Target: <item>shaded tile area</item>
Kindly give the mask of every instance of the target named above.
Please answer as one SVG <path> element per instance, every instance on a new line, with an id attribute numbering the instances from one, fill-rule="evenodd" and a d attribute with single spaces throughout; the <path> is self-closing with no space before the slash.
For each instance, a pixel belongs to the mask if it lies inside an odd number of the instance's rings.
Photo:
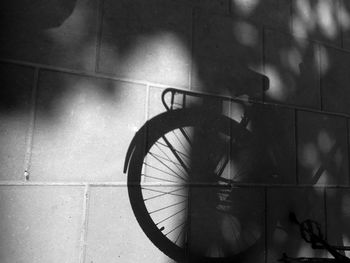
<path id="1" fill-rule="evenodd" d="M 0 57 L 8 59 L 13 59 L 57 66 L 91 71 L 95 68 L 96 46 L 97 9 L 98 1 L 77 0 L 63 3 L 56 1 L 41 2 L 34 4 L 22 1 L 16 5 L 16 1 L 6 6 L 4 13 L 4 21 L 0 37 Z"/>
<path id="2" fill-rule="evenodd" d="M 265 59 L 264 64 L 265 73 L 269 80 L 269 85 L 265 95 L 267 101 L 277 101 L 298 106 L 302 106 L 310 108 L 320 108 L 320 83 L 319 60 L 318 45 L 303 39 L 299 39 L 287 34 L 280 33 L 270 30 L 265 30 Z"/>
<path id="3" fill-rule="evenodd" d="M 229 10 L 229 0 L 190 0 L 191 3 L 195 5 L 195 6 L 203 9 L 210 10 L 210 12 L 217 13 L 228 14 Z"/>
<path id="4" fill-rule="evenodd" d="M 243 114 L 250 119 L 247 128 L 249 132 L 246 136 L 242 136 L 239 128 L 232 128 L 232 136 L 236 141 L 231 148 L 231 176 L 237 181 L 247 183 L 280 184 L 290 184 L 295 183 L 296 174 L 295 145 L 295 131 L 294 112 L 293 110 L 280 107 L 276 107 L 254 104 L 247 106 L 243 109 L 237 108 L 237 105 L 233 104 L 232 111 L 232 118 L 236 119 L 239 123 Z M 242 115 L 238 119 L 236 116 Z"/>
<path id="5" fill-rule="evenodd" d="M 0 186 L 0 205 L 1 209 L 0 222 L 0 228 L 2 235 L 2 240 L 7 242 L 2 242 L 0 248 L 0 260 L 5 263 L 16 262 L 67 262 L 72 263 L 78 261 L 80 252 L 80 239 L 82 218 L 83 196 L 83 189 L 78 187 L 58 187 L 52 186 L 44 187 L 26 186 L 12 187 Z"/>
<path id="6" fill-rule="evenodd" d="M 340 0 L 292 0 L 293 5 L 292 32 L 298 36 L 316 40 L 330 44 L 339 47 L 341 46 L 341 25 L 339 21 L 340 17 Z"/>
<path id="7" fill-rule="evenodd" d="M 350 230 L 349 224 L 348 224 L 350 216 L 350 193 L 349 189 L 327 189 L 327 238 L 328 242 L 332 245 L 345 246 L 349 246 L 350 244 L 349 240 Z M 349 257 L 350 254 L 348 250 L 345 255 Z"/>
<path id="8" fill-rule="evenodd" d="M 264 262 L 265 234 L 265 223 L 264 215 L 265 207 L 264 190 L 261 188 L 231 188 L 216 186 L 217 187 L 192 187 L 190 193 L 190 223 L 190 238 L 189 249 L 191 253 L 200 256 L 221 257 L 226 259 L 231 258 L 233 260 L 238 257 L 245 262 Z"/>
<path id="9" fill-rule="evenodd" d="M 321 58 L 322 74 L 321 85 L 323 108 L 324 110 L 334 112 L 341 113 L 350 114 L 350 109 L 348 103 L 350 98 L 350 94 L 348 86 L 350 79 L 349 69 L 350 65 L 350 53 L 345 51 L 333 48 L 325 47 L 322 49 Z"/>
<path id="10" fill-rule="evenodd" d="M 17 180 L 22 179 L 24 162 L 26 150 L 26 136 L 29 126 L 29 119 L 31 95 L 34 79 L 34 70 L 31 68 L 13 65 L 12 64 L 0 63 L 0 95 L 0 107 L 1 111 L 0 116 L 0 178 L 3 180 Z"/>
<path id="11" fill-rule="evenodd" d="M 145 105 L 146 90 L 144 86 L 125 82 L 113 81 L 47 71 L 43 71 L 40 75 L 37 103 L 37 114 L 35 126 L 31 168 L 30 171 L 32 180 L 55 181 L 125 181 L 126 179 L 122 172 L 126 151 L 133 136 L 143 122 L 145 117 L 144 113 Z"/>
<path id="12" fill-rule="evenodd" d="M 160 251 L 146 236 L 139 225 L 131 208 L 126 187 L 109 187 L 105 188 L 93 187 L 91 189 L 89 215 L 88 222 L 87 247 L 85 263 L 96 262 L 96 263 L 103 262 L 109 263 L 120 262 L 147 262 L 172 263 L 174 262 Z M 100 226 L 103 221 L 103 227 Z"/>
<path id="13" fill-rule="evenodd" d="M 177 3 L 169 0 L 163 1 L 153 0 L 146 3 L 143 1 L 105 1 L 103 23 L 101 46 L 98 67 L 98 71 L 115 75 L 119 77 L 139 79 L 176 86 L 188 86 L 189 73 L 190 67 L 191 27 L 191 20 L 192 12 L 189 6 Z"/>
<path id="14" fill-rule="evenodd" d="M 261 72 L 262 56 L 262 36 L 261 29 L 252 24 L 242 24 L 229 17 L 214 16 L 203 11 L 201 12 L 196 12 L 195 18 L 194 41 L 194 56 L 195 62 L 192 69 L 191 85 L 197 90 L 228 95 L 232 96 L 242 94 L 254 95 L 261 94 L 262 88 L 262 81 L 258 73 Z"/>
<path id="15" fill-rule="evenodd" d="M 345 0 L 340 0 L 339 20 L 342 27 L 343 39 L 343 48 L 349 50 L 350 48 L 350 24 L 349 20 L 350 8 L 350 2 Z"/>
<path id="16" fill-rule="evenodd" d="M 341 185 L 348 184 L 348 168 L 347 125 L 345 118 L 334 116 L 308 112 L 298 111 L 297 119 L 298 121 L 298 147 L 298 175 L 299 183 L 304 184 Z"/>
<path id="17" fill-rule="evenodd" d="M 322 232 L 324 233 L 325 227 L 324 204 L 324 191 L 320 188 L 304 188 L 269 188 L 267 194 L 267 249 L 267 262 L 275 262 L 282 257 L 282 253 L 287 253 L 288 256 L 293 257 L 315 257 L 326 256 L 325 252 L 321 250 L 315 250 L 303 240 L 300 234 L 299 227 L 291 222 L 289 218 L 289 213 L 294 212 L 298 220 L 301 221 L 308 219 L 316 220 L 317 222 L 321 224 Z"/>
<path id="18" fill-rule="evenodd" d="M 290 29 L 291 17 L 291 12 L 292 0 L 288 0 L 276 1 L 272 0 L 256 1 L 231 0 L 231 9 L 233 15 L 241 20 L 251 21 L 256 24 L 260 26 L 262 25 L 275 28 L 282 29 L 288 33 Z"/>

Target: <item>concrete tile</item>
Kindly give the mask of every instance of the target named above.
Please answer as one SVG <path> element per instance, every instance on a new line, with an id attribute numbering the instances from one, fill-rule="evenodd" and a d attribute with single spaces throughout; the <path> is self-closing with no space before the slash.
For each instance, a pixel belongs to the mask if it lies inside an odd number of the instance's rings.
<path id="1" fill-rule="evenodd" d="M 85 263 L 95 262 L 97 263 L 102 262 L 152 262 L 167 263 L 174 262 L 159 250 L 147 237 L 143 232 L 134 215 L 128 197 L 126 187 L 110 187 L 106 188 L 95 187 L 91 188 L 87 241 L 87 246 Z"/>
<path id="2" fill-rule="evenodd" d="M 320 109 L 320 83 L 319 60 L 318 45 L 306 40 L 299 39 L 287 34 L 284 34 L 269 30 L 265 30 L 265 73 L 269 79 L 269 86 L 266 92 L 266 101 L 276 101 L 299 106 Z"/>
<path id="3" fill-rule="evenodd" d="M 250 121 L 247 127 L 250 133 L 245 137 L 236 134 L 233 129 L 234 136 L 238 137 L 236 145 L 231 151 L 231 174 L 236 181 L 247 183 L 280 184 L 291 184 L 295 183 L 296 174 L 295 145 L 295 139 L 294 110 L 279 107 L 265 106 L 257 104 L 245 108 L 246 114 L 250 114 Z M 232 118 L 240 122 L 245 110 L 238 108 L 233 102 L 232 109 Z"/>
<path id="4" fill-rule="evenodd" d="M 303 257 L 326 256 L 324 251 L 320 250 L 313 250 L 310 245 L 303 240 L 300 234 L 299 227 L 291 222 L 289 218 L 289 213 L 294 212 L 300 222 L 307 219 L 317 220 L 316 221 L 321 224 L 321 228 L 324 234 L 325 226 L 324 203 L 324 194 L 322 188 L 304 188 L 269 188 L 267 194 L 267 243 L 267 262 L 275 262 L 282 257 L 282 253 L 287 253 L 288 256 L 293 257 Z"/>
<path id="5" fill-rule="evenodd" d="M 34 135 L 34 141 L 30 173 L 33 180 L 48 181 L 125 181 L 126 177 L 122 172 L 125 155 L 129 144 L 136 131 L 143 124 L 145 116 L 145 106 L 146 88 L 141 85 L 124 82 L 106 80 L 48 71 L 43 71 L 40 75 L 37 104 L 37 114 Z"/>
<path id="6" fill-rule="evenodd" d="M 243 20 L 249 20 L 253 22 L 258 25 L 262 25 L 270 27 L 282 29 L 288 33 L 290 29 L 291 17 L 291 0 L 273 1 L 274 0 L 256 1 L 231 0 L 231 9 L 234 16 L 239 18 Z"/>
<path id="7" fill-rule="evenodd" d="M 327 210 L 327 240 L 331 245 L 346 246 L 350 246 L 349 234 L 350 236 L 350 228 L 348 223 L 350 215 L 350 193 L 349 189 L 327 189 L 326 193 L 327 199 L 327 204 L 326 202 Z M 346 256 L 350 257 L 350 251 L 346 251 Z"/>
<path id="8" fill-rule="evenodd" d="M 340 0 L 309 0 L 305 1 L 301 0 L 292 0 L 293 6 L 292 31 L 295 35 L 311 39 L 320 41 L 329 44 L 340 47 L 341 45 L 341 27 L 339 21 Z"/>
<path id="9" fill-rule="evenodd" d="M 82 225 L 83 189 L 79 187 L 34 186 L 21 186 L 17 187 L 11 186 L 0 186 L 0 206 L 2 212 L 0 216 L 2 239 L 7 241 L 0 244 L 0 260 L 5 263 L 16 262 L 67 262 L 72 263 L 78 261 L 80 252 L 80 239 Z"/>
<path id="10" fill-rule="evenodd" d="M 327 48 L 323 47 L 321 54 L 322 71 L 321 84 L 322 99 L 323 109 L 327 111 L 350 114 L 350 109 L 348 106 L 348 102 L 350 98 L 350 94 L 347 83 L 349 83 L 350 79 L 350 75 L 348 74 L 348 70 L 350 66 L 350 53 L 340 50 L 333 48 Z"/>
<path id="11" fill-rule="evenodd" d="M 316 113 L 299 111 L 297 116 L 298 160 L 298 174 L 299 182 L 303 184 L 340 185 L 349 184 L 348 173 L 347 125 L 345 118 L 320 114 Z"/>
<path id="12" fill-rule="evenodd" d="M 264 213 L 265 209 L 264 192 L 262 188 L 227 188 L 210 186 L 208 187 L 192 187 L 190 194 L 190 207 L 191 211 L 190 218 L 190 237 L 189 250 L 193 253 L 201 256 L 205 255 L 209 255 L 213 257 L 224 257 L 228 258 L 236 256 L 246 250 L 246 254 L 240 254 L 244 262 L 264 262 L 265 226 Z"/>
<path id="13" fill-rule="evenodd" d="M 138 2 L 122 1 L 106 1 L 104 8 L 103 26 L 98 69 L 101 72 L 112 74 L 120 77 L 145 80 L 165 84 L 176 86 L 188 86 L 188 82 L 191 56 L 190 53 L 191 42 L 190 38 L 191 32 L 191 10 L 189 6 L 176 4 L 172 1 L 154 1 L 145 3 L 142 1 Z"/>
<path id="14" fill-rule="evenodd" d="M 0 153 L 0 180 L 17 180 L 22 179 L 23 173 L 24 162 L 26 151 L 26 134 L 29 127 L 29 118 L 31 95 L 34 79 L 34 71 L 32 68 L 19 66 L 5 63 L 0 63 L 0 95 L 0 142 L 1 146 Z"/>
<path id="15" fill-rule="evenodd" d="M 32 14 L 28 11 L 27 17 L 21 22 L 16 23 L 10 20 L 15 19 L 17 15 L 20 15 L 19 21 L 24 18 L 19 13 L 9 14 L 9 20 L 3 26 L 5 27 L 0 36 L 0 57 L 9 59 L 13 59 L 76 69 L 92 71 L 95 67 L 96 47 L 97 11 L 97 1 L 78 0 L 75 6 L 68 10 L 63 10 L 67 7 L 62 6 L 57 3 L 49 7 L 39 6 L 37 10 Z M 66 11 L 73 12 L 60 17 L 61 12 L 65 13 Z M 45 14 L 46 10 L 51 10 L 53 14 Z M 42 9 L 42 12 L 37 12 Z"/>
<path id="16" fill-rule="evenodd" d="M 238 66 L 240 63 L 245 62 L 243 65 L 256 62 L 255 64 L 261 62 L 261 45 L 262 41 L 261 34 L 261 29 L 252 24 L 247 23 L 243 24 L 229 17 L 217 16 L 211 15 L 205 12 L 197 12 L 195 16 L 194 42 L 194 50 L 196 57 L 197 55 L 224 60 L 228 60 L 233 64 Z"/>

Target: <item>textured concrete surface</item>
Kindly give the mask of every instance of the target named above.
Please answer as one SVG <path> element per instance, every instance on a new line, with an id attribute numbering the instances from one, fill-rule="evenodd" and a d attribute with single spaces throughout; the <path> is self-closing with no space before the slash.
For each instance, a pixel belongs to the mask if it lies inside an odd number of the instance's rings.
<path id="1" fill-rule="evenodd" d="M 0 222 L 0 227 L 2 235 L 2 241 L 0 247 L 0 260 L 5 263 L 16 262 L 78 262 L 80 254 L 80 242 L 82 227 L 83 188 L 79 187 L 58 187 L 52 186 L 48 187 L 30 186 L 0 186 L 0 205 L 1 209 Z"/>
<path id="2" fill-rule="evenodd" d="M 266 93 L 266 100 L 271 101 L 277 101 L 298 106 L 320 109 L 320 89 L 319 54 L 318 44 L 302 39 L 296 39 L 293 36 L 269 30 L 265 30 L 265 59 L 264 64 L 265 73 L 269 79 L 269 87 Z"/>
<path id="3" fill-rule="evenodd" d="M 142 231 L 137 222 L 130 206 L 127 194 L 127 189 L 124 187 L 93 187 L 91 190 L 90 199 L 88 225 L 86 257 L 84 262 L 88 263 L 92 262 L 96 263 L 103 262 L 150 262 L 169 263 L 174 262 L 156 248 Z"/>
<path id="4" fill-rule="evenodd" d="M 100 55 L 98 59 L 98 71 L 103 72 L 110 73 L 119 77 L 130 78 L 142 80 L 146 80 L 159 83 L 180 86 L 188 86 L 188 82 L 190 66 L 190 53 L 191 17 L 191 9 L 184 5 L 175 4 L 168 0 L 159 2 L 155 1 L 148 2 L 147 4 L 141 1 L 137 4 L 127 1 L 105 1 L 104 10 Z"/>
<path id="5" fill-rule="evenodd" d="M 0 189 L 0 227 L 4 242 L 0 243 L 0 262 L 69 262 L 80 263 L 113 262 L 174 262 L 147 238 L 133 214 L 127 191 L 127 176 L 122 173 L 125 155 L 132 137 L 145 121 L 164 111 L 160 98 L 161 92 L 167 87 L 253 99 L 266 104 L 261 107 L 246 101 L 244 106 L 256 108 L 247 127 L 252 136 L 241 137 L 229 124 L 225 129 L 234 138 L 230 143 L 224 135 L 200 142 L 200 147 L 191 156 L 203 154 L 200 150 L 205 149 L 212 154 L 211 158 L 224 153 L 232 157 L 222 174 L 225 179 L 236 179 L 230 199 L 226 192 L 215 193 L 219 185 L 211 178 L 217 188 L 204 186 L 192 196 L 194 220 L 204 228 L 214 222 L 203 213 L 210 204 L 222 212 L 214 232 L 194 228 L 191 247 L 203 250 L 206 244 L 221 238 L 230 250 L 236 250 L 238 244 L 234 234 L 241 233 L 240 239 L 249 243 L 256 234 L 264 242 L 249 262 L 272 263 L 285 252 L 292 256 L 322 255 L 303 243 L 297 228 L 290 223 L 287 213 L 294 211 L 301 220 L 309 218 L 318 220 L 331 243 L 348 244 L 349 186 L 349 61 L 350 6 L 346 0 L 152 0 L 114 1 L 110 0 L 40 1 L 15 0 L 0 4 L 2 19 L 0 27 Z M 213 98 L 201 99 L 187 97 L 186 106 L 205 105 L 208 109 L 231 117 L 237 122 L 241 122 L 244 110 L 241 104 L 227 102 L 221 103 Z M 145 161 L 155 166 L 143 170 L 141 180 L 164 197 L 180 197 L 166 194 L 172 186 L 164 186 L 166 177 L 159 169 L 162 165 L 149 155 Z M 162 207 L 170 200 L 154 198 L 154 206 Z M 224 248 L 217 245 L 210 248 L 212 253 L 218 253 Z M 183 147 L 173 135 L 173 146 Z M 196 183 L 209 183 L 203 178 L 195 178 Z M 172 224 L 162 222 L 165 229 L 171 229 Z M 326 170 L 316 179 L 319 167 Z M 183 103 L 182 97 L 176 97 L 176 103 Z M 203 161 L 200 166 L 205 168 L 209 161 Z M 215 120 L 211 120 L 211 127 L 217 127 Z M 168 161 L 170 168 L 179 165 Z M 210 240 L 204 234 L 211 234 L 214 239 Z"/>
<path id="6" fill-rule="evenodd" d="M 125 177 L 122 171 L 127 148 L 134 134 L 144 121 L 145 117 L 144 111 L 145 107 L 146 91 L 145 86 L 131 83 L 83 77 L 76 75 L 45 71 L 40 74 L 38 93 L 38 102 L 33 144 L 32 159 L 30 173 L 33 180 L 46 181 L 126 181 Z M 66 92 L 53 100 L 52 95 L 57 93 L 57 97 L 62 91 Z"/>
<path id="7" fill-rule="evenodd" d="M 350 246 L 349 237 L 350 229 L 348 223 L 350 215 L 349 211 L 350 207 L 350 196 L 349 189 L 343 189 L 339 190 L 335 189 L 328 189 L 326 193 L 327 201 L 327 237 L 329 241 L 332 245 L 343 245 Z M 347 250 L 346 255 L 349 256 L 350 254 Z M 334 218 L 335 213 L 338 217 Z"/>
<path id="8" fill-rule="evenodd" d="M 340 6 L 341 0 L 309 0 L 303 1 L 297 0 L 293 0 L 292 13 L 293 13 L 292 24 L 292 32 L 298 36 L 316 40 L 339 47 L 341 46 L 342 38 L 342 29 L 340 20 L 342 20 L 341 10 L 346 11 Z"/>
<path id="9" fill-rule="evenodd" d="M 25 164 L 26 146 L 26 138 L 30 122 L 30 112 L 31 96 L 34 80 L 34 70 L 31 68 L 12 65 L 11 64 L 1 63 L 0 67 L 1 75 L 0 80 L 1 92 L 0 90 L 1 97 L 0 132 L 0 142 L 1 146 L 0 151 L 0 178 L 3 180 L 17 180 L 22 179 L 23 173 L 23 168 Z"/>
<path id="10" fill-rule="evenodd" d="M 98 1 L 77 0 L 74 7 L 67 2 L 63 3 L 56 1 L 48 1 L 46 4 L 40 3 L 39 7 L 34 5 L 26 8 L 24 2 L 22 13 L 17 11 L 21 2 L 16 5 L 6 5 L 10 10 L 5 11 L 3 29 L 0 38 L 0 57 L 3 58 L 21 60 L 75 69 L 79 69 L 93 71 L 95 67 L 97 20 Z"/>
<path id="11" fill-rule="evenodd" d="M 297 133 L 298 141 L 298 181 L 303 184 L 340 185 L 345 185 L 349 183 L 348 168 L 349 162 L 347 140 L 347 124 L 345 118 L 307 112 L 299 111 L 297 116 L 298 124 L 298 129 Z"/>
<path id="12" fill-rule="evenodd" d="M 347 101 L 349 100 L 350 94 L 348 89 L 347 84 L 350 79 L 350 77 L 348 73 L 350 53 L 338 49 L 332 48 L 324 48 L 321 57 L 321 64 L 323 75 L 321 79 L 321 87 L 323 102 L 323 106 L 324 110 L 349 114 L 350 112 Z M 337 65 L 336 67 L 332 65 Z"/>
<path id="13" fill-rule="evenodd" d="M 315 220 L 321 224 L 323 233 L 324 233 L 325 229 L 324 198 L 323 200 L 324 191 L 320 188 L 299 188 L 279 188 L 269 189 L 267 193 L 267 249 L 267 262 L 274 262 L 282 257 L 282 253 L 284 252 L 291 257 L 298 257 L 327 256 L 322 250 L 314 250 L 306 243 L 302 239 L 300 235 L 298 226 L 291 223 L 288 217 L 290 212 L 294 212 L 298 220 L 302 221 L 306 219 L 311 219 Z"/>

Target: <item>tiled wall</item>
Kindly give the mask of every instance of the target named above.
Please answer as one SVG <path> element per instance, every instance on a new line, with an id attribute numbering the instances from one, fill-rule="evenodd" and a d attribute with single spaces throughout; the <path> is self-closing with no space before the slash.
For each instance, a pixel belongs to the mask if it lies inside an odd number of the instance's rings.
<path id="1" fill-rule="evenodd" d="M 304 244 L 297 231 L 288 221 L 288 211 L 294 210 L 301 218 L 312 218 L 320 222 L 327 237 L 333 243 L 349 245 L 350 230 L 348 223 L 350 215 L 349 161 L 350 73 L 350 6 L 346 0 L 160 0 L 145 1 L 141 0 L 76 0 L 75 4 L 52 0 L 36 5 L 29 5 L 28 1 L 18 0 L 11 4 L 4 4 L 4 21 L 0 35 L 0 225 L 1 233 L 0 262 L 73 262 L 77 263 L 118 262 L 173 262 L 150 242 L 140 228 L 134 216 L 129 202 L 123 165 L 127 148 L 133 136 L 146 120 L 164 111 L 160 98 L 162 89 L 169 87 L 229 96 L 245 93 L 258 101 L 277 105 L 261 107 L 253 121 L 260 124 L 262 136 L 272 138 L 280 158 L 277 164 L 277 179 L 252 188 L 260 201 L 255 204 L 264 232 L 264 247 L 259 257 L 259 262 L 274 262 L 285 252 L 292 256 L 323 255 Z M 322 164 L 327 167 L 316 183 L 313 179 Z M 236 104 L 231 104 L 231 116 L 237 117 Z"/>

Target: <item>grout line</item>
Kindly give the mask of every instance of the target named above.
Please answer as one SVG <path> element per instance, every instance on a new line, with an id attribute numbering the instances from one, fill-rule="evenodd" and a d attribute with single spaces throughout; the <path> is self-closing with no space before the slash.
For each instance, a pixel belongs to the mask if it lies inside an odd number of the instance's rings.
<path id="1" fill-rule="evenodd" d="M 190 64 L 188 80 L 188 84 L 189 90 L 193 90 L 192 83 L 192 78 L 194 71 L 194 63 L 195 53 L 194 55 L 195 49 L 195 32 L 196 14 L 196 8 L 192 7 L 191 22 L 191 31 L 190 42 L 191 40 L 190 47 L 190 60 Z"/>
<path id="2" fill-rule="evenodd" d="M 347 152 L 347 158 L 348 166 L 347 164 L 348 172 L 348 177 L 346 182 L 344 183 L 349 185 L 350 183 L 350 176 L 349 178 L 350 174 L 350 133 L 349 120 L 346 120 L 346 143 L 347 141 L 346 145 L 347 149 L 346 148 Z"/>
<path id="3" fill-rule="evenodd" d="M 327 192 L 324 188 L 323 198 L 324 198 L 323 202 L 324 200 L 324 212 L 325 222 L 324 220 L 325 224 L 325 238 L 327 241 L 328 232 L 328 228 L 327 213 Z"/>
<path id="4" fill-rule="evenodd" d="M 322 93 L 323 95 L 322 80 L 323 73 L 322 60 L 322 55 L 321 48 L 320 44 L 317 44 L 318 63 L 319 79 L 318 78 L 319 83 L 319 107 L 320 111 L 323 111 L 323 100 Z"/>
<path id="5" fill-rule="evenodd" d="M 261 38 L 262 44 L 261 48 L 262 48 L 261 54 L 262 56 L 262 72 L 265 77 L 266 75 L 266 56 L 265 52 L 266 48 L 266 40 L 265 38 L 266 30 L 264 26 L 262 26 L 262 34 Z M 261 99 L 264 103 L 266 100 L 266 92 L 268 87 L 265 87 L 269 84 L 264 80 L 266 79 L 262 78 L 262 94 Z"/>
<path id="6" fill-rule="evenodd" d="M 337 20 L 338 24 L 337 26 L 341 27 L 340 28 L 340 35 L 341 41 L 340 45 L 343 50 L 344 48 L 344 28 L 343 24 L 338 20 L 340 19 Z M 337 17 L 339 18 L 340 16 L 339 12 L 343 11 L 341 10 L 346 10 L 344 5 L 344 1 L 343 0 L 339 0 L 338 3 L 337 7 L 338 7 L 336 11 L 337 13 Z"/>
<path id="7" fill-rule="evenodd" d="M 150 106 L 150 97 L 151 93 L 150 90 L 151 88 L 149 84 L 147 84 L 146 87 L 146 94 L 145 109 L 145 122 L 147 122 L 150 114 L 149 115 L 150 108 L 151 104 Z"/>
<path id="8" fill-rule="evenodd" d="M 88 225 L 89 207 L 90 201 L 89 203 L 90 191 L 90 187 L 88 183 L 87 185 L 86 183 L 84 192 L 83 209 L 82 228 L 81 232 L 80 243 L 80 250 L 79 263 L 84 263 L 85 261 L 86 255 L 87 239 Z"/>
<path id="9" fill-rule="evenodd" d="M 119 81 L 129 82 L 137 84 L 146 85 L 150 85 L 161 88 L 168 88 L 172 87 L 177 89 L 188 90 L 186 87 L 182 87 L 154 82 L 148 81 L 144 81 L 136 79 L 128 78 L 116 77 L 115 75 L 106 73 L 86 71 L 74 69 L 70 69 L 61 67 L 48 65 L 37 63 L 20 61 L 11 59 L 4 59 L 0 58 L 0 62 L 8 63 L 12 63 L 12 64 L 30 67 L 38 68 L 41 70 L 57 71 L 63 73 L 73 74 L 78 75 L 85 77 L 92 77 L 110 80 Z"/>
<path id="10" fill-rule="evenodd" d="M 137 183 L 128 185 L 127 182 L 40 182 L 36 182 L 28 181 L 30 182 L 18 181 L 4 181 L 0 182 L 0 186 L 41 186 L 65 186 L 69 187 L 80 186 L 84 186 L 88 185 L 91 187 L 122 187 L 129 186 L 127 187 L 140 186 Z M 294 184 L 246 184 L 242 183 L 240 184 L 234 184 L 231 186 L 227 185 L 227 187 L 238 188 L 266 188 L 264 187 L 273 188 L 282 188 L 286 189 L 291 188 L 303 188 L 326 189 L 350 189 L 350 185 L 320 185 L 302 184 L 298 185 Z M 182 186 L 185 184 L 173 183 L 156 182 L 148 183 L 144 182 L 143 184 L 144 186 L 167 187 Z M 193 187 L 191 186 L 198 187 L 225 187 L 221 184 L 215 183 L 187 183 L 186 186 Z"/>
<path id="11" fill-rule="evenodd" d="M 298 111 L 296 110 L 294 110 L 294 129 L 295 147 L 295 181 L 298 186 L 299 184 L 299 165 L 298 167 L 299 161 L 299 149 L 298 144 L 299 140 L 298 133 Z"/>
<path id="12" fill-rule="evenodd" d="M 92 77 L 110 80 L 115 81 L 123 81 L 147 86 L 148 85 L 160 89 L 169 88 L 173 88 L 185 91 L 189 91 L 186 88 L 168 85 L 153 82 L 136 80 L 135 79 L 121 78 L 115 77 L 111 75 L 101 73 L 97 73 L 87 72 L 76 70 L 56 67 L 33 63 L 16 61 L 17 60 L 0 59 L 0 62 L 11 63 L 24 66 L 29 66 L 39 68 L 39 70 L 49 70 L 79 75 L 88 77 Z M 295 105 L 281 103 L 275 102 L 261 102 L 253 100 L 249 100 L 243 99 L 238 97 L 234 98 L 226 96 L 220 96 L 206 92 L 199 92 L 195 92 L 199 94 L 208 95 L 216 98 L 219 97 L 223 100 L 230 100 L 237 103 L 244 102 L 242 103 L 250 102 L 256 104 L 260 104 L 264 105 L 284 108 L 295 109 L 310 112 L 321 113 L 321 114 L 337 116 L 341 117 L 350 118 L 350 114 L 336 112 L 322 111 L 317 109 L 304 107 Z"/>
<path id="13" fill-rule="evenodd" d="M 153 87 L 160 89 L 169 88 L 173 88 L 185 91 L 188 91 L 188 89 L 181 87 L 167 85 L 159 83 L 138 80 L 125 78 L 118 78 L 107 74 L 87 72 L 82 71 L 63 68 L 48 66 L 40 64 L 23 62 L 24 63 L 14 60 L 0 59 L 0 62 L 11 63 L 24 66 L 29 66 L 39 68 L 39 70 L 47 70 L 58 71 L 58 72 L 74 74 L 82 76 L 99 78 L 104 79 L 115 81 L 121 81 L 128 82 L 145 86 L 150 85 Z M 341 117 L 350 118 L 350 114 L 343 113 L 339 112 L 332 112 L 326 111 L 294 105 L 275 102 L 263 102 L 252 100 L 248 100 L 237 97 L 233 98 L 232 97 L 224 96 L 213 94 L 206 92 L 197 92 L 195 93 L 211 96 L 215 98 L 219 97 L 223 100 L 230 100 L 238 103 L 242 103 L 250 102 L 250 103 L 284 108 L 302 110 L 302 111 L 319 113 L 327 115 L 337 116 Z"/>
<path id="14" fill-rule="evenodd" d="M 98 73 L 99 71 L 100 52 L 101 48 L 102 38 L 103 25 L 104 7 L 104 0 L 100 0 L 98 1 L 98 5 L 97 26 L 97 31 L 96 48 L 95 67 L 95 73 Z"/>
<path id="15" fill-rule="evenodd" d="M 290 14 L 289 27 L 289 33 L 292 34 L 293 34 L 294 30 L 293 25 L 294 25 L 293 21 L 294 23 L 294 15 L 295 11 L 294 4 L 295 4 L 294 0 L 289 0 L 290 2 L 290 7 L 289 14 L 290 12 L 289 16 Z"/>
<path id="16" fill-rule="evenodd" d="M 39 74 L 39 70 L 40 69 L 36 68 L 34 74 L 34 78 L 31 95 L 30 108 L 28 127 L 26 138 L 26 148 L 24 164 L 24 170 L 23 179 L 25 182 L 30 180 L 30 169 L 31 163 L 32 151 L 34 132 L 36 109 L 36 98 L 38 86 Z"/>
<path id="17" fill-rule="evenodd" d="M 265 240 L 264 249 L 264 262 L 267 263 L 268 251 L 268 240 L 267 235 L 268 231 L 267 214 L 268 205 L 267 198 L 267 187 L 265 187 L 264 190 L 264 224 L 264 232 L 265 230 L 264 237 L 264 242 Z"/>

